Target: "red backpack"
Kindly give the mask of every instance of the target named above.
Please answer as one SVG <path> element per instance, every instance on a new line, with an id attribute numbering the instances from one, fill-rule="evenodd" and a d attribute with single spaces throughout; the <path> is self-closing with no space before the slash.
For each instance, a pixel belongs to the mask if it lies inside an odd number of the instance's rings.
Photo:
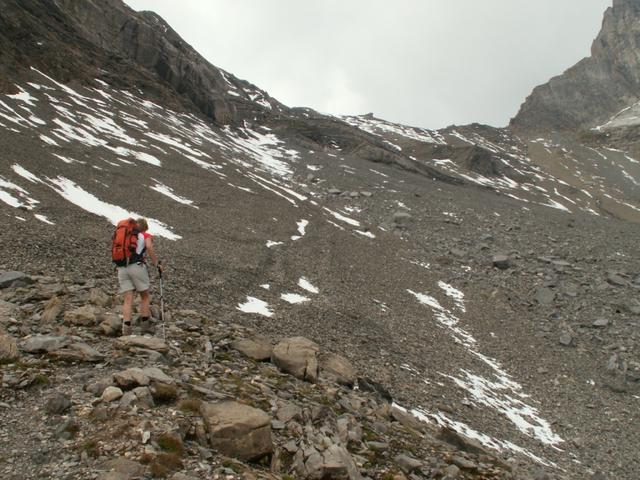
<path id="1" fill-rule="evenodd" d="M 136 222 L 131 218 L 119 221 L 114 232 L 112 242 L 112 259 L 115 264 L 120 267 L 126 266 L 129 264 L 131 257 L 135 255 L 138 241 L 138 233 Z"/>

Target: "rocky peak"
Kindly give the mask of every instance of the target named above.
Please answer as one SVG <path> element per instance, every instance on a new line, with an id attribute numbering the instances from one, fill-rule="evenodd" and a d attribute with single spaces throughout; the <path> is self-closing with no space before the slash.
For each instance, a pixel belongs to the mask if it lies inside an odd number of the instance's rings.
<path id="1" fill-rule="evenodd" d="M 529 131 L 533 133 L 555 130 L 565 131 L 595 127 L 605 122 L 621 110 L 635 103 L 640 97 L 640 54 L 638 49 L 640 28 L 640 0 L 614 0 L 613 5 L 605 12 L 602 28 L 592 46 L 590 57 L 584 59 L 561 75 L 553 78 L 546 84 L 535 88 L 511 123 L 511 127 L 519 131 Z"/>

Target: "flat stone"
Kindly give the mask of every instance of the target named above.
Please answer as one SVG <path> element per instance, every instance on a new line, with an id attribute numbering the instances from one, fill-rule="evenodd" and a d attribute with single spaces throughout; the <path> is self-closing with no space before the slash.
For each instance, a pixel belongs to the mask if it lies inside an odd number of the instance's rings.
<path id="1" fill-rule="evenodd" d="M 209 440 L 213 448 L 226 455 L 247 461 L 257 460 L 273 452 L 273 445 L 271 435 L 271 418 L 264 411 L 233 401 L 227 401 L 218 403 L 202 403 L 200 411 L 209 435 Z"/>
<path id="2" fill-rule="evenodd" d="M 31 277 L 22 272 L 16 271 L 0 271 L 0 290 L 11 286 L 15 283 L 19 283 L 22 285 L 27 285 L 33 283 Z"/>
<path id="3" fill-rule="evenodd" d="M 235 341 L 230 346 L 247 357 L 257 361 L 268 361 L 271 357 L 273 348 L 270 341 L 266 337 L 259 336 L 248 339 L 243 339 Z"/>
<path id="4" fill-rule="evenodd" d="M 613 272 L 609 271 L 611 272 L 607 272 L 606 281 L 610 284 L 616 286 L 628 286 L 630 283 L 623 275 L 617 272 Z"/>
<path id="5" fill-rule="evenodd" d="M 555 299 L 556 295 L 554 291 L 548 288 L 539 288 L 536 292 L 535 299 L 539 305 L 548 305 L 552 303 Z"/>
<path id="6" fill-rule="evenodd" d="M 173 378 L 169 376 L 157 367 L 149 367 L 142 369 L 142 373 L 149 378 L 150 382 L 156 382 L 166 384 L 174 384 L 175 382 Z"/>
<path id="7" fill-rule="evenodd" d="M 319 348 L 317 344 L 303 337 L 291 337 L 283 340 L 274 347 L 271 358 L 273 363 L 281 370 L 291 374 L 300 379 L 314 383 L 318 380 L 319 368 L 318 358 Z"/>
<path id="8" fill-rule="evenodd" d="M 605 327 L 609 325 L 609 320 L 604 318 L 602 318 L 594 321 L 592 324 L 593 327 L 600 328 Z"/>
<path id="9" fill-rule="evenodd" d="M 167 344 L 160 339 L 155 337 L 151 337 L 131 335 L 132 336 L 125 336 L 118 338 L 115 344 L 121 348 L 136 348 L 152 350 L 165 354 L 169 352 L 169 348 Z"/>
<path id="10" fill-rule="evenodd" d="M 28 353 L 45 353 L 57 350 L 72 343 L 71 338 L 64 336 L 36 335 L 35 336 L 27 337 L 20 345 L 20 349 Z"/>
<path id="11" fill-rule="evenodd" d="M 48 352 L 49 356 L 61 360 L 70 361 L 99 362 L 105 359 L 104 355 L 99 352 L 92 347 L 85 343 L 79 342 L 75 342 L 58 349 Z"/>
<path id="12" fill-rule="evenodd" d="M 414 458 L 404 454 L 401 454 L 394 457 L 394 460 L 400 469 L 404 471 L 405 473 L 409 473 L 414 471 L 423 466 L 422 462 Z"/>
<path id="13" fill-rule="evenodd" d="M 467 459 L 463 457 L 455 455 L 451 459 L 452 463 L 464 470 L 476 470 L 478 469 L 478 465 L 474 462 Z"/>

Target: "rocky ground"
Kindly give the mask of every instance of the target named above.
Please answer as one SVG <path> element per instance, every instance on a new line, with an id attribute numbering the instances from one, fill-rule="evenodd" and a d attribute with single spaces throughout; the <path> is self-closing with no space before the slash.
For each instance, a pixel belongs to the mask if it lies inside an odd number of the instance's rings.
<path id="1" fill-rule="evenodd" d="M 79 479 L 188 478 L 394 478 L 524 478 L 512 466 L 474 441 L 447 429 L 433 429 L 390 403 L 391 398 L 381 385 L 360 376 L 345 358 L 322 351 L 315 343 L 301 337 L 273 339 L 258 335 L 246 327 L 217 322 L 191 309 L 167 312 L 167 342 L 161 338 L 161 323 L 155 318 L 156 334 L 121 336 L 117 302 L 102 282 L 86 279 L 68 279 L 4 272 L 0 277 L 2 287 L 0 353 L 2 363 L 0 472 L 5 479 L 40 478 Z"/>

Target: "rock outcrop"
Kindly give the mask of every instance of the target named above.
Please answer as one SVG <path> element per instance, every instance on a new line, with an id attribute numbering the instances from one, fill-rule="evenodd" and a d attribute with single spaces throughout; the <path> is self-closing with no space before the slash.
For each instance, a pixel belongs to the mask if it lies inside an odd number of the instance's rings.
<path id="1" fill-rule="evenodd" d="M 521 107 L 519 113 L 512 120 L 510 125 L 514 130 L 534 133 L 555 130 L 567 131 L 590 128 L 603 124 L 623 109 L 632 105 L 640 99 L 640 57 L 637 38 L 640 33 L 640 0 L 613 0 L 613 6 L 605 12 L 602 29 L 591 48 L 591 56 L 584 59 L 561 75 L 553 78 L 547 84 L 536 87 Z"/>

